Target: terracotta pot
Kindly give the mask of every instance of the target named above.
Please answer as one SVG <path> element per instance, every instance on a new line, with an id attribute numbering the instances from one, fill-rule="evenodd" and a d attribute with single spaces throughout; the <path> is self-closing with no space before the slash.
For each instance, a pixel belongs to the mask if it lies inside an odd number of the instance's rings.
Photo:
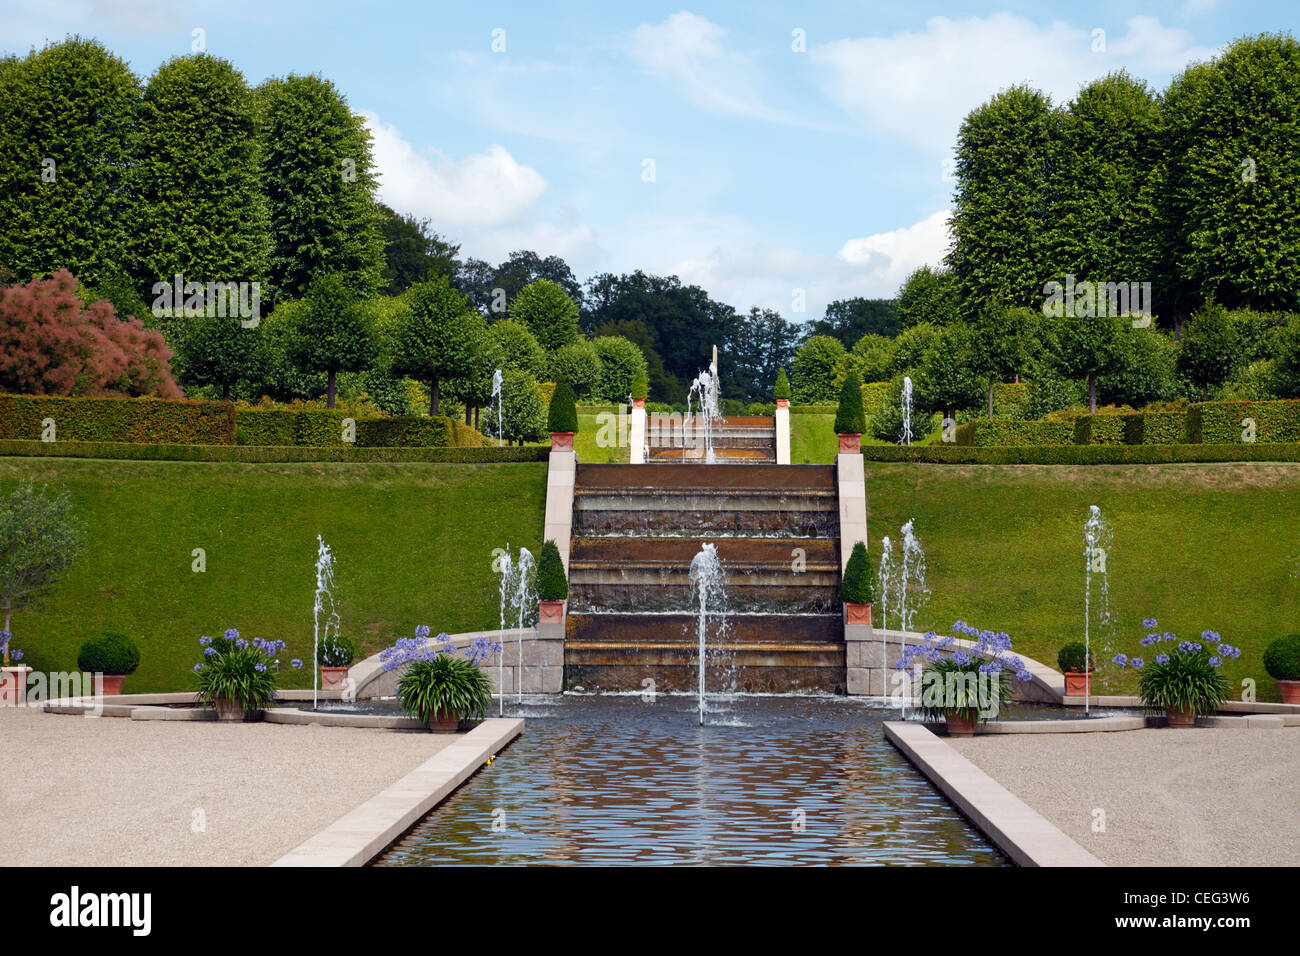
<path id="1" fill-rule="evenodd" d="M 868 627 L 872 626 L 872 605 L 849 602 L 844 602 L 845 625 L 864 625 Z"/>
<path id="2" fill-rule="evenodd" d="M 789 399 L 779 398 L 775 400 L 775 404 L 777 408 L 789 408 Z"/>
<path id="3" fill-rule="evenodd" d="M 645 405 L 645 399 L 633 399 L 633 408 L 644 409 Z"/>
<path id="4" fill-rule="evenodd" d="M 320 665 L 321 677 L 321 689 L 330 690 L 341 689 L 345 686 L 349 668 L 345 666 L 334 666 Z"/>
<path id="5" fill-rule="evenodd" d="M 1089 672 L 1064 672 L 1064 696 L 1086 696 L 1090 687 Z"/>
<path id="6" fill-rule="evenodd" d="M 839 433 L 839 453 L 860 453 L 860 433 L 856 434 Z"/>
<path id="7" fill-rule="evenodd" d="M 1170 708 L 1166 708 L 1167 725 L 1170 727 L 1178 727 L 1182 728 L 1193 727 L 1195 722 L 1195 714 L 1190 712 Z"/>
<path id="8" fill-rule="evenodd" d="M 0 706 L 19 706 L 24 702 L 27 676 L 32 672 L 32 668 L 24 665 L 11 665 L 0 668 Z"/>
<path id="9" fill-rule="evenodd" d="M 573 451 L 573 432 L 551 432 L 551 443 L 552 451 Z"/>
<path id="10" fill-rule="evenodd" d="M 1300 704 L 1300 680 L 1277 680 L 1283 703 L 1292 704 Z"/>
<path id="11" fill-rule="evenodd" d="M 260 719 L 262 712 L 259 710 L 249 711 L 240 706 L 223 702 L 218 702 L 216 709 L 218 720 L 223 721 L 240 722 Z"/>
<path id="12" fill-rule="evenodd" d="M 96 682 L 96 689 L 103 696 L 116 696 L 122 694 L 123 683 L 127 675 L 114 675 L 104 674 L 99 676 Z"/>
<path id="13" fill-rule="evenodd" d="M 452 716 L 448 717 L 432 713 L 430 713 L 427 720 L 427 724 L 431 732 L 440 733 L 453 733 L 457 731 L 460 721 L 459 716 Z"/>
<path id="14" fill-rule="evenodd" d="M 978 718 L 968 718 L 956 713 L 948 713 L 946 719 L 948 736 L 965 737 L 973 736 Z"/>
<path id="15" fill-rule="evenodd" d="M 564 623 L 564 600 L 539 600 L 539 623 Z"/>

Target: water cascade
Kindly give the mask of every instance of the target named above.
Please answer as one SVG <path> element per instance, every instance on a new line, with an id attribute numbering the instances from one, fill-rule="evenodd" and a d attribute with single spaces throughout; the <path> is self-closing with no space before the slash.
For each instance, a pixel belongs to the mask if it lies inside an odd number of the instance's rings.
<path id="1" fill-rule="evenodd" d="M 537 594 L 535 584 L 535 561 L 530 551 L 526 548 L 521 547 L 513 569 L 512 605 L 517 612 L 518 636 L 518 653 L 516 677 L 517 699 L 522 703 L 522 687 L 523 665 L 522 648 L 524 628 L 529 622 L 529 616 L 537 611 Z"/>
<path id="2" fill-rule="evenodd" d="M 900 399 L 902 420 L 899 442 L 900 445 L 911 446 L 913 438 L 912 423 L 913 399 L 913 384 L 910 377 L 904 376 Z"/>
<path id="3" fill-rule="evenodd" d="M 1094 612 L 1092 599 L 1094 574 L 1098 579 L 1098 611 L 1094 620 L 1106 626 L 1111 622 L 1107 561 L 1113 540 L 1112 529 L 1104 519 L 1098 506 L 1092 505 L 1083 531 L 1085 566 L 1085 662 L 1091 662 L 1092 625 L 1094 618 Z M 1091 668 L 1085 664 L 1085 713 L 1090 713 L 1090 680 Z"/>
<path id="4" fill-rule="evenodd" d="M 333 583 L 334 557 L 330 548 L 324 542 L 322 537 L 318 534 L 318 554 L 315 566 L 316 581 L 314 594 L 313 687 L 313 708 L 318 705 L 319 646 L 332 634 L 338 636 L 339 620 L 332 593 Z"/>
<path id="5" fill-rule="evenodd" d="M 502 385 L 503 381 L 501 369 L 496 369 L 493 374 L 492 383 L 492 398 L 495 402 L 497 407 L 497 414 L 496 418 L 498 445 L 503 445 L 503 436 L 504 424 L 502 400 Z"/>
<path id="6" fill-rule="evenodd" d="M 711 614 L 725 621 L 725 608 L 723 604 L 725 573 L 715 545 L 711 543 L 704 543 L 691 562 L 689 575 L 694 601 L 698 607 L 697 631 L 698 643 L 697 655 L 699 724 L 704 725 L 706 703 L 706 676 L 707 630 Z"/>

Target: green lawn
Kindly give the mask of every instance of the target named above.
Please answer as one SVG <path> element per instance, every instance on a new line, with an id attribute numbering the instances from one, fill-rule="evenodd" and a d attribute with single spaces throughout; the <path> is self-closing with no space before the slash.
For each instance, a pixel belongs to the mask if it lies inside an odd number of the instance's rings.
<path id="1" fill-rule="evenodd" d="M 626 435 L 622 436 L 623 444 L 615 444 L 619 439 L 616 424 L 602 433 L 601 424 L 598 420 L 599 412 L 580 412 L 578 416 L 579 422 L 579 430 L 574 436 L 574 448 L 580 462 L 589 463 L 625 463 L 630 460 L 629 449 L 626 443 Z M 550 445 L 549 436 L 545 441 L 526 443 L 532 445 Z"/>
<path id="2" fill-rule="evenodd" d="M 1260 699 L 1279 700 L 1275 682 L 1262 670 L 1263 648 L 1276 636 L 1300 631 L 1300 464 L 1087 466 L 983 466 L 866 463 L 871 560 L 878 561 L 883 534 L 899 543 L 901 523 L 912 517 L 927 554 L 931 606 L 914 621 L 918 628 L 946 630 L 959 617 L 974 625 L 1009 632 L 1020 650 L 1054 667 L 1060 644 L 1082 638 L 1084 574 L 1082 528 L 1090 504 L 1098 505 L 1115 530 L 1108 564 L 1112 603 L 1118 626 L 1113 650 L 1141 654 L 1142 618 L 1155 616 L 1161 628 L 1191 639 L 1210 628 L 1244 651 L 1226 670 L 1239 696 L 1241 678 L 1255 678 Z M 1102 685 L 1134 692 L 1133 672 L 1108 668 Z"/>
<path id="3" fill-rule="evenodd" d="M 830 464 L 834 462 L 838 449 L 838 437 L 834 432 L 834 413 L 820 414 L 794 413 L 790 415 L 791 441 L 791 464 Z M 875 438 L 869 433 L 862 436 L 861 441 L 862 445 L 886 445 L 892 443 Z M 932 434 L 914 443 L 918 444 L 928 444 L 940 434 L 937 428 Z"/>
<path id="4" fill-rule="evenodd" d="M 242 464 L 9 458 L 0 460 L 0 482 L 7 493 L 19 477 L 69 488 L 77 515 L 87 525 L 87 550 L 42 613 L 18 612 L 13 619 L 14 646 L 26 650 L 26 663 L 40 670 L 71 670 L 84 637 L 108 629 L 129 633 L 141 643 L 142 663 L 126 687 L 137 692 L 188 688 L 191 668 L 199 658 L 198 638 L 234 625 L 245 635 L 287 640 L 285 658 L 310 659 L 316 535 L 320 532 L 337 556 L 336 587 L 344 632 L 373 652 L 412 632 L 417 624 L 452 632 L 492 627 L 498 620 L 496 579 L 491 569 L 492 549 L 507 544 L 540 549 L 547 469 L 544 463 L 481 465 L 427 464 Z M 311 686 L 310 671 L 290 672 L 285 686 Z M 191 570 L 194 548 L 206 550 L 206 572 Z"/>

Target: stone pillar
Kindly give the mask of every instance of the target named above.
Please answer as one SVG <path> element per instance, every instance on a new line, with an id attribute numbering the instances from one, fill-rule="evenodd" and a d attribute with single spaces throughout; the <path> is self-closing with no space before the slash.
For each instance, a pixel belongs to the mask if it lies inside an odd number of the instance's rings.
<path id="1" fill-rule="evenodd" d="M 859 453 L 838 453 L 836 460 L 836 476 L 839 508 L 841 567 L 842 572 L 846 567 L 855 542 L 861 541 L 869 546 L 867 531 L 867 507 L 863 456 Z"/>
<path id="2" fill-rule="evenodd" d="M 846 692 L 850 695 L 881 697 L 886 696 L 886 686 L 884 664 L 880 639 L 873 627 L 864 625 L 845 625 L 846 656 Z"/>
<path id="3" fill-rule="evenodd" d="M 790 436 L 790 415 L 788 399 L 776 399 L 775 426 L 776 463 L 786 465 L 791 464 Z"/>
<path id="4" fill-rule="evenodd" d="M 644 399 L 634 399 L 631 414 L 629 434 L 630 458 L 630 464 L 645 464 L 645 458 L 647 439 L 647 416 Z"/>
<path id="5" fill-rule="evenodd" d="M 549 457 L 547 488 L 544 523 L 544 540 L 555 540 L 567 577 L 569 566 L 572 518 L 577 458 L 575 451 L 553 451 Z"/>

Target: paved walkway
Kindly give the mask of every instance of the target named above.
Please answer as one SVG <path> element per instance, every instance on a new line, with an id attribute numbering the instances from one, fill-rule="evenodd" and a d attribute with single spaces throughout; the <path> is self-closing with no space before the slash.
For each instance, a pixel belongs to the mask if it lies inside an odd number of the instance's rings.
<path id="1" fill-rule="evenodd" d="M 1300 728 L 1266 729 L 1160 729 L 1116 733 L 993 735 L 968 739 L 947 739 L 952 746 L 1105 863 L 1118 866 L 1137 865 L 1190 866 L 1294 865 L 1300 832 Z M 1104 833 L 1093 830 L 1104 813 Z"/>
<path id="2" fill-rule="evenodd" d="M 0 815 L 6 835 L 0 842 L 0 865 L 267 865 L 402 777 L 460 736 L 332 727 L 204 722 L 157 721 L 53 715 L 27 708 L 0 708 L 0 739 L 4 740 L 6 771 L 0 778 Z"/>

